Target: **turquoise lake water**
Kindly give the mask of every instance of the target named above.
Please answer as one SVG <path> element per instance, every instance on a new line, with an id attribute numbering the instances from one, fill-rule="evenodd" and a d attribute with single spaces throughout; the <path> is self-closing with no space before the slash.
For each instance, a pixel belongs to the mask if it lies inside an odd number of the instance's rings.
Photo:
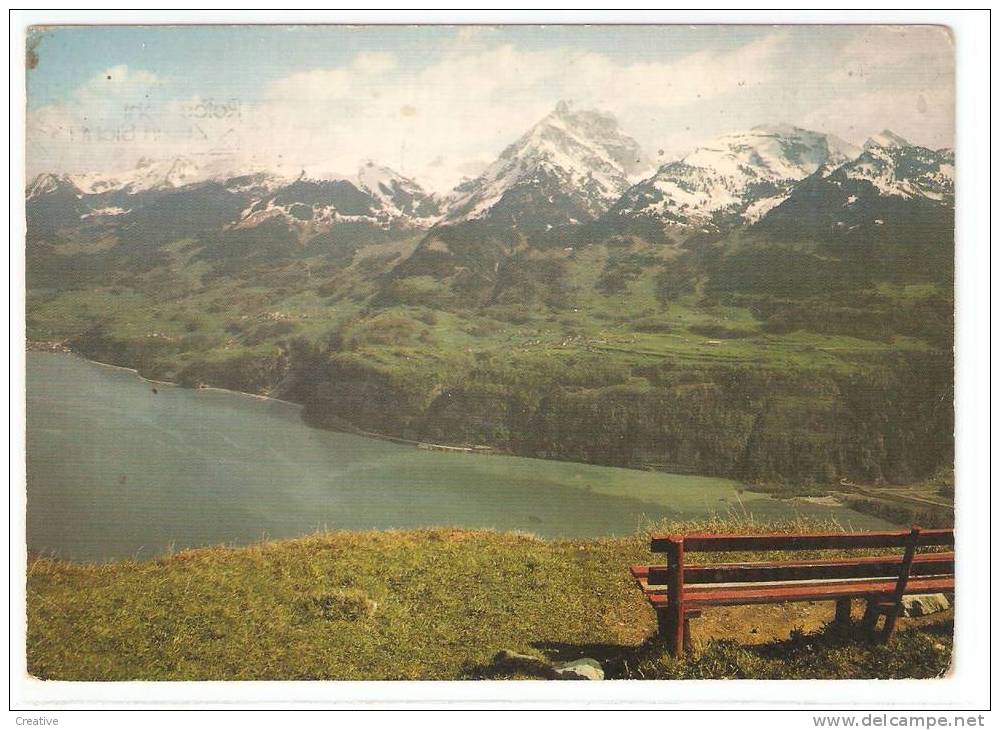
<path id="1" fill-rule="evenodd" d="M 847 509 L 773 499 L 765 495 L 737 491 L 737 484 L 724 479 L 659 473 L 517 457 L 435 452 L 353 435 L 315 429 L 301 422 L 299 406 L 223 391 L 178 388 L 146 382 L 130 371 L 94 364 L 66 353 L 27 353 L 27 460 L 28 494 L 27 536 L 29 550 L 75 560 L 143 559 L 191 546 L 250 543 L 265 538 L 293 537 L 324 529 L 350 530 L 448 526 L 528 531 L 545 537 L 631 535 L 645 522 L 667 518 L 689 519 L 744 510 L 762 520 L 799 516 L 836 517 L 843 525 L 863 529 L 885 528 L 888 523 Z"/>

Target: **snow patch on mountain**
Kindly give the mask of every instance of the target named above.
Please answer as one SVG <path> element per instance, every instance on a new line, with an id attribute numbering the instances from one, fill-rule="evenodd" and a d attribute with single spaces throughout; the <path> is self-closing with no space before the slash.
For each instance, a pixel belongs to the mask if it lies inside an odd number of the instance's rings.
<path id="1" fill-rule="evenodd" d="M 909 147 L 913 146 L 908 140 L 885 128 L 883 131 L 869 138 L 864 145 L 864 149 L 869 149 L 870 147 L 895 148 Z"/>
<path id="2" fill-rule="evenodd" d="M 103 217 L 107 216 L 111 217 L 125 215 L 132 211 L 115 206 L 110 206 L 102 208 L 96 209 L 81 215 L 81 219 L 85 219 L 97 217 Z"/>
<path id="3" fill-rule="evenodd" d="M 358 187 L 380 203 L 387 214 L 396 218 L 409 217 L 429 225 L 437 221 L 441 213 L 439 200 L 434 195 L 426 192 L 419 184 L 387 167 L 378 164 L 370 159 L 362 163 L 357 175 Z"/>
<path id="4" fill-rule="evenodd" d="M 228 175 L 224 177 L 223 183 L 227 190 L 236 193 L 258 193 L 262 192 L 269 193 L 294 182 L 297 177 L 273 172 L 260 171 L 254 173 L 235 175 Z"/>
<path id="5" fill-rule="evenodd" d="M 743 219 L 748 223 L 754 223 L 759 220 L 771 210 L 789 198 L 789 192 L 783 194 L 761 199 L 750 204 L 743 213 Z"/>

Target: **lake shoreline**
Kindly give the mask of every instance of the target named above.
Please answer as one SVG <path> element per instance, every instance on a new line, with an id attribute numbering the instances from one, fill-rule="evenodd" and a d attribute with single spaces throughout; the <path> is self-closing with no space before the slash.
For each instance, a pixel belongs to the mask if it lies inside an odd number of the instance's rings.
<path id="1" fill-rule="evenodd" d="M 64 342 L 34 341 L 28 340 L 26 346 L 26 352 L 41 352 L 69 354 L 86 362 L 103 367 L 126 371 L 132 373 L 140 380 L 148 383 L 197 391 L 206 390 L 230 393 L 262 400 L 267 400 L 295 406 L 301 408 L 302 404 L 269 396 L 230 389 L 213 386 L 202 386 L 195 388 L 190 388 L 180 383 L 172 381 L 155 379 L 146 377 L 137 368 L 100 361 L 89 357 L 71 347 Z"/>

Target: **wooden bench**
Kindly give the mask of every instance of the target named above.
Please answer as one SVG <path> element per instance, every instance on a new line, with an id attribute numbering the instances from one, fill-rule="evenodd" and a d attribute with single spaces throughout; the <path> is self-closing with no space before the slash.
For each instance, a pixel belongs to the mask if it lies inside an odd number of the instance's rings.
<path id="1" fill-rule="evenodd" d="M 849 623 L 852 598 L 867 601 L 863 625 L 884 639 L 890 638 L 902 609 L 903 595 L 954 592 L 954 552 L 918 552 L 921 547 L 954 547 L 954 530 L 914 528 L 910 531 L 847 533 L 735 535 L 653 535 L 651 542 L 652 553 L 666 553 L 666 565 L 632 566 L 631 573 L 656 611 L 659 632 L 675 655 L 681 656 L 689 639 L 689 619 L 698 616 L 704 607 L 828 600 L 836 602 L 835 622 Z M 824 551 L 828 550 L 848 551 L 899 548 L 902 553 L 893 555 L 687 565 L 684 560 L 687 553 Z M 878 621 L 884 616 L 884 627 L 878 633 Z"/>

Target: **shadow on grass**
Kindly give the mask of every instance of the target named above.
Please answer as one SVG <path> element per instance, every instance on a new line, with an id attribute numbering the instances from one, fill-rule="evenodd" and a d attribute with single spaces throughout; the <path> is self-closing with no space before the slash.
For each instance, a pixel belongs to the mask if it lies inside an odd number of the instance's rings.
<path id="1" fill-rule="evenodd" d="M 858 678 L 927 678 L 941 676 L 950 666 L 953 620 L 948 620 L 899 631 L 889 643 L 881 643 L 874 634 L 857 623 L 843 625 L 831 623 L 812 633 L 794 631 L 788 638 L 750 646 L 730 640 L 717 640 L 697 645 L 685 657 L 678 659 L 669 654 L 664 643 L 655 634 L 639 645 L 600 643 L 532 642 L 534 658 L 514 659 L 498 654 L 490 664 L 467 667 L 464 676 L 477 679 L 533 679 L 550 678 L 552 665 L 586 657 L 597 660 L 604 670 L 606 679 L 712 679 L 735 678 L 781 679 Z"/>
<path id="2" fill-rule="evenodd" d="M 828 623 L 818 631 L 809 633 L 793 629 L 788 639 L 781 639 L 747 648 L 764 659 L 779 660 L 809 652 L 846 648 L 857 648 L 890 650 L 919 633 L 927 636 L 950 641 L 953 633 L 953 620 L 949 620 L 918 627 L 912 627 L 898 631 L 888 643 L 883 643 L 875 633 L 865 628 L 857 621 L 846 624 Z"/>

